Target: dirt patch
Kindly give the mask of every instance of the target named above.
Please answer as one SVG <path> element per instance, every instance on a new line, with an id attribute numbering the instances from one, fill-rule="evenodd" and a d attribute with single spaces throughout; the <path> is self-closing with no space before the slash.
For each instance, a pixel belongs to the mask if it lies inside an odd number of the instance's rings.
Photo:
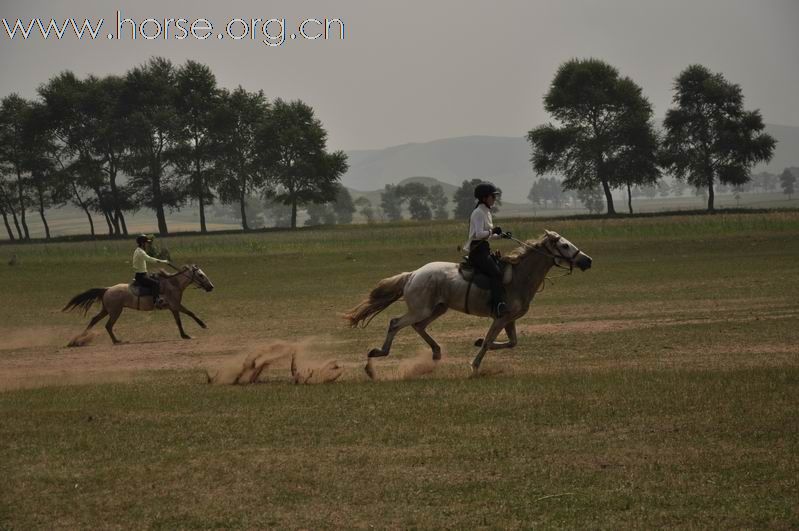
<path id="1" fill-rule="evenodd" d="M 208 383 L 219 385 L 243 385 L 266 382 L 272 379 L 291 377 L 296 384 L 309 384 L 328 383 L 336 380 L 343 374 L 343 367 L 337 360 L 321 359 L 311 353 L 311 339 L 300 342 L 266 341 L 258 345 L 250 345 L 247 353 L 236 356 L 206 370 Z"/>
<path id="2" fill-rule="evenodd" d="M 66 328 L 51 326 L 53 327 L 42 326 L 38 327 L 12 328 L 4 328 L 0 329 L 0 351 L 15 350 L 31 348 L 38 348 L 63 344 L 64 337 L 67 335 Z"/>

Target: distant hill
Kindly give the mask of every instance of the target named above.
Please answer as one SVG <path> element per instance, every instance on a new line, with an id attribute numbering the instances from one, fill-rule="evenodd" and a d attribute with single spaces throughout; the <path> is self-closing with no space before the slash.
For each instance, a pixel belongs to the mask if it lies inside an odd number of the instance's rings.
<path id="1" fill-rule="evenodd" d="M 524 137 L 465 136 L 422 143 L 405 144 L 378 150 L 359 150 L 347 152 L 351 169 L 341 178 L 344 185 L 352 189 L 363 191 L 380 190 L 387 184 L 396 184 L 407 178 L 423 175 L 457 187 L 465 179 L 479 178 L 491 180 L 503 189 L 505 201 L 524 204 L 534 177 L 530 161 L 530 146 Z M 773 159 L 769 164 L 755 166 L 753 173 L 764 171 L 779 174 L 787 167 L 799 165 L 799 127 L 766 124 L 766 131 L 777 139 L 778 143 Z"/>

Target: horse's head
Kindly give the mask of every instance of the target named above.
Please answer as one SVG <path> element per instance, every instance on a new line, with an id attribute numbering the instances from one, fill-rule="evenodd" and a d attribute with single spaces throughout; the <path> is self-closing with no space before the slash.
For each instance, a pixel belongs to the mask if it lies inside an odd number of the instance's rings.
<path id="1" fill-rule="evenodd" d="M 553 231 L 545 230 L 545 237 L 542 245 L 552 254 L 556 264 L 560 267 L 566 267 L 571 268 L 576 266 L 583 271 L 591 267 L 592 263 L 591 257 L 584 253 L 568 240 L 557 233 Z"/>
<path id="2" fill-rule="evenodd" d="M 214 289 L 214 285 L 203 271 L 195 264 L 185 266 L 191 274 L 191 280 L 193 284 L 208 292 L 212 291 Z"/>

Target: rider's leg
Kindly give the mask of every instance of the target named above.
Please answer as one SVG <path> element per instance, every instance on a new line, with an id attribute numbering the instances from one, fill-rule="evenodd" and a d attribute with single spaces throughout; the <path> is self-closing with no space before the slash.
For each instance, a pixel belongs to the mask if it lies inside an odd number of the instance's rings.
<path id="1" fill-rule="evenodd" d="M 492 309 L 497 316 L 501 316 L 507 313 L 507 307 L 505 301 L 505 292 L 502 280 L 503 275 L 495 260 L 490 256 L 490 247 L 487 241 L 482 241 L 472 245 L 470 250 L 469 257 L 470 262 L 481 272 L 489 277 L 492 302 Z"/>

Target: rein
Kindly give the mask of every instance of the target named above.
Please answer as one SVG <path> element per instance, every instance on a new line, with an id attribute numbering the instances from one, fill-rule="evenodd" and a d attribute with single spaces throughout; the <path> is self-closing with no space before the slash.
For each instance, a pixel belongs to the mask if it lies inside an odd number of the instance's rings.
<path id="1" fill-rule="evenodd" d="M 197 284 L 195 280 L 195 272 L 192 268 L 186 269 L 180 269 L 170 262 L 166 263 L 175 270 L 178 272 L 172 278 L 180 276 L 186 275 L 188 271 L 191 271 L 190 281 L 190 285 L 191 285 L 197 288 L 203 288 Z"/>
<path id="2" fill-rule="evenodd" d="M 554 279 L 571 275 L 573 272 L 573 260 L 581 252 L 578 247 L 576 252 L 572 257 L 568 257 L 562 254 L 558 248 L 558 253 L 557 257 L 554 253 L 545 252 L 538 248 L 539 247 L 532 246 L 505 233 L 504 236 L 510 239 L 533 252 L 546 257 L 553 259 L 554 265 L 559 268 L 566 270 L 567 272 L 556 277 L 545 276 L 541 284 L 541 287 L 535 293 L 541 293 L 545 289 L 547 281 L 554 283 Z M 569 264 L 568 268 L 559 264 L 557 259 L 568 260 Z M 563 238 L 559 236 L 558 240 L 556 242 Z"/>

